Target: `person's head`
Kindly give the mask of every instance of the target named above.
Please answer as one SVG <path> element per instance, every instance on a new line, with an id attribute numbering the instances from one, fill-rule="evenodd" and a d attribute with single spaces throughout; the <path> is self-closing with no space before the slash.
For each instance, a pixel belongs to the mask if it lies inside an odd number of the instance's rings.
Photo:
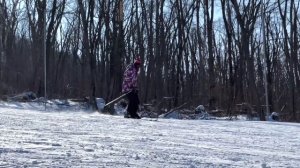
<path id="1" fill-rule="evenodd" d="M 138 69 L 140 67 L 141 63 L 141 59 L 138 57 L 137 57 L 134 62 L 134 66 Z"/>

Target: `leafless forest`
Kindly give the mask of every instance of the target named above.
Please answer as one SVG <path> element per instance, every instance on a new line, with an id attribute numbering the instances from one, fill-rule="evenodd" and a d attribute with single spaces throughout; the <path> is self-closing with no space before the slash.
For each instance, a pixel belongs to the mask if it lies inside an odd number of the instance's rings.
<path id="1" fill-rule="evenodd" d="M 270 110 L 279 112 L 286 121 L 300 121 L 300 42 L 300 1 L 290 0 L 139 0 L 0 0 L 0 92 L 2 96 L 15 94 L 26 91 L 33 91 L 39 96 L 44 96 L 44 62 L 47 68 L 46 78 L 48 98 L 71 98 L 92 97 L 102 97 L 109 100 L 120 95 L 123 70 L 128 63 L 132 62 L 135 56 L 140 56 L 143 62 L 139 77 L 140 100 L 145 103 L 170 97 L 173 108 L 184 103 L 194 106 L 202 104 L 211 110 L 225 111 L 228 115 L 232 115 L 239 104 L 247 104 L 262 116 L 266 111 L 266 86 Z"/>

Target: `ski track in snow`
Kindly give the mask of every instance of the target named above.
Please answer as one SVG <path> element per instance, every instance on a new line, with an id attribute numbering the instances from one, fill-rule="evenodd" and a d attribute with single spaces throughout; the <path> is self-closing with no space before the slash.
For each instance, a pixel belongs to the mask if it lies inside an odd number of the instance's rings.
<path id="1" fill-rule="evenodd" d="M 183 120 L 161 119 L 157 121 L 126 119 L 120 116 L 105 115 L 97 113 L 58 111 L 45 111 L 11 108 L 0 108 L 0 167 L 121 167 L 147 167 L 151 168 L 174 167 L 192 168 L 203 167 L 300 167 L 300 124 L 294 123 L 246 121 L 202 120 Z"/>

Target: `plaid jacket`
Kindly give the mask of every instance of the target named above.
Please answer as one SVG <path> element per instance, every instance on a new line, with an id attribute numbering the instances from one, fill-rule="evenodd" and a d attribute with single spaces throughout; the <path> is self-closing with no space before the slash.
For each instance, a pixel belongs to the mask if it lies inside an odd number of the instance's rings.
<path id="1" fill-rule="evenodd" d="M 134 64 L 131 64 L 127 66 L 123 76 L 122 91 L 122 93 L 125 93 L 137 88 L 137 75 L 138 71 L 137 70 L 134 66 Z"/>

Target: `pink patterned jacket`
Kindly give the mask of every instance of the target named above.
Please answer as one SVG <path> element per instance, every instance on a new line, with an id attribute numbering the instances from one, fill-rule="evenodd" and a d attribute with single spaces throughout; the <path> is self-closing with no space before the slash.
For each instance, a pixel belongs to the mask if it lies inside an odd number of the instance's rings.
<path id="1" fill-rule="evenodd" d="M 125 93 L 137 88 L 137 75 L 138 71 L 134 66 L 134 64 L 131 64 L 127 66 L 123 76 L 122 91 L 122 93 Z"/>

